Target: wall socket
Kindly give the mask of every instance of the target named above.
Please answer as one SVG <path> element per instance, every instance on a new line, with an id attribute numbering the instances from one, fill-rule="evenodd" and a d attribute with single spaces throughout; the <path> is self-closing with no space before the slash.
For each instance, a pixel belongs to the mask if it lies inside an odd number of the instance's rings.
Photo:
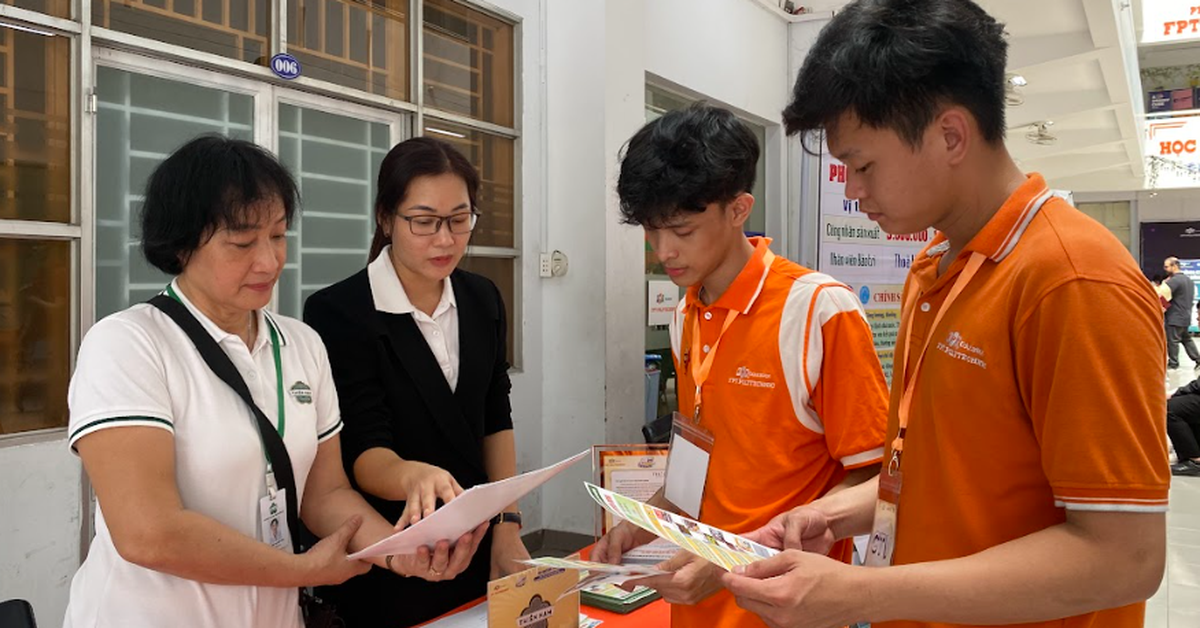
<path id="1" fill-rule="evenodd" d="M 560 251 L 555 251 L 551 253 L 541 253 L 539 256 L 539 276 L 543 278 L 557 277 L 561 277 L 567 274 L 569 263 L 566 255 Z"/>

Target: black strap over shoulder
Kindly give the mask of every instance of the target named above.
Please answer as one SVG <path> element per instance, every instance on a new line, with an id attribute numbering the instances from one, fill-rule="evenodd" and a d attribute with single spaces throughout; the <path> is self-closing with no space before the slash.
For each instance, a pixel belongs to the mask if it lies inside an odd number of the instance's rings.
<path id="1" fill-rule="evenodd" d="M 243 399 L 253 412 L 265 448 L 271 462 L 278 486 L 287 490 L 286 515 L 294 552 L 301 553 L 302 526 L 298 514 L 297 504 L 299 499 L 292 464 L 283 440 L 274 426 L 254 401 L 244 380 L 234 364 L 202 325 L 183 304 L 164 294 L 159 294 L 147 302 L 168 315 L 186 334 L 211 370 Z"/>

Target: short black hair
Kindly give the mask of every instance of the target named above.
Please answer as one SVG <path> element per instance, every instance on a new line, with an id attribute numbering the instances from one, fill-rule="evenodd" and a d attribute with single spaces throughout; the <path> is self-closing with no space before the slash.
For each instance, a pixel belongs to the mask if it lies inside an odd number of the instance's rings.
<path id="1" fill-rule="evenodd" d="M 268 151 L 251 142 L 214 135 L 203 135 L 184 144 L 157 166 L 147 182 L 141 216 L 142 251 L 148 262 L 165 273 L 177 275 L 182 272 L 188 258 L 220 228 L 238 229 L 254 226 L 263 217 L 255 215 L 251 207 L 263 201 L 278 197 L 283 203 L 287 225 L 291 225 L 298 201 L 298 191 L 295 181 L 284 166 Z"/>
<path id="2" fill-rule="evenodd" d="M 709 203 L 729 201 L 754 188 L 760 146 L 752 131 L 730 111 L 704 103 L 695 103 L 687 108 L 670 112 L 642 127 L 630 140 L 623 151 L 617 188 L 623 223 L 658 228 L 681 211 L 703 212 Z"/>
<path id="3" fill-rule="evenodd" d="M 843 113 L 852 113 L 869 127 L 894 130 L 910 147 L 919 147 L 924 132 L 944 105 L 953 104 L 966 108 L 974 117 L 986 142 L 1000 145 L 1005 133 L 1005 71 L 1008 45 L 1004 26 L 971 0 L 856 0 L 837 13 L 821 32 L 805 60 L 794 85 L 791 101 L 782 113 L 787 134 L 805 133 L 803 145 L 807 151 L 818 154 L 824 128 L 834 125 Z"/>
<path id="4" fill-rule="evenodd" d="M 478 211 L 478 198 L 481 180 L 478 171 L 460 151 L 448 142 L 430 137 L 421 136 L 409 139 L 396 145 L 390 150 L 381 163 L 378 175 L 374 213 L 376 220 L 376 228 L 369 254 L 369 260 L 373 261 L 390 242 L 383 228 L 384 222 L 396 213 L 412 181 L 420 177 L 453 174 L 461 178 L 466 186 L 472 211 Z"/>

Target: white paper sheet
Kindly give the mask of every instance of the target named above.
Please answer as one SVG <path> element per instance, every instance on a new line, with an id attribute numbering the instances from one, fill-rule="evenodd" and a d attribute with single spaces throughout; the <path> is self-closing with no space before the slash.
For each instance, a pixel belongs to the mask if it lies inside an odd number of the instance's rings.
<path id="1" fill-rule="evenodd" d="M 567 468 L 589 456 L 590 451 L 585 451 L 548 467 L 495 482 L 472 487 L 417 523 L 350 556 L 354 560 L 394 554 L 398 555 L 415 554 L 421 546 L 433 546 L 442 539 L 453 541 L 500 513 L 504 509 Z"/>
<path id="2" fill-rule="evenodd" d="M 622 562 L 627 564 L 654 565 L 670 559 L 680 550 L 678 546 L 666 539 L 657 539 L 651 543 L 633 548 L 622 556 Z"/>

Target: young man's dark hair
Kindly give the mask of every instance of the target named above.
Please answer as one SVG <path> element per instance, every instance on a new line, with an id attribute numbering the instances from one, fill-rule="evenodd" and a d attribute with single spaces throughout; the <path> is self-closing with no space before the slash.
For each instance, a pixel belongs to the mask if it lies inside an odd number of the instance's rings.
<path id="1" fill-rule="evenodd" d="M 751 130 L 730 111 L 704 103 L 696 103 L 685 109 L 672 111 L 646 125 L 633 136 L 623 152 L 617 188 L 623 222 L 653 228 L 659 227 L 680 211 L 703 212 L 710 203 L 727 201 L 753 189 L 760 146 Z"/>
<path id="2" fill-rule="evenodd" d="M 806 133 L 805 150 L 820 153 L 820 130 L 835 124 L 843 113 L 853 113 L 867 126 L 894 130 L 907 144 L 918 146 L 925 130 L 945 103 L 960 105 L 972 113 L 986 142 L 1001 144 L 1005 131 L 1004 91 L 1007 44 L 1003 26 L 971 0 L 861 0 L 846 6 L 821 34 L 804 62 L 793 89 L 792 101 L 782 113 L 787 134 Z"/>

